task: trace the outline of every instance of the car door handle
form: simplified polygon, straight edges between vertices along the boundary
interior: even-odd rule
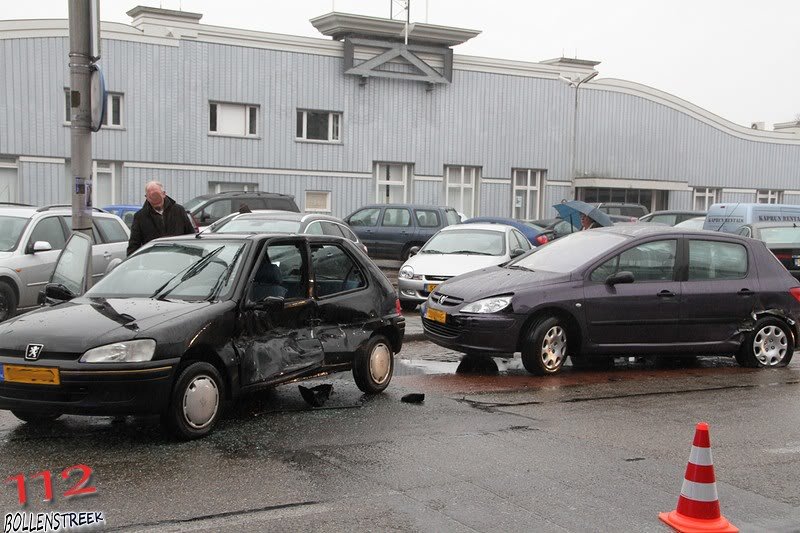
[[[668,297],[670,298],[675,296],[674,293],[668,290],[662,290],[656,295],[659,297]]]
[[[112,258],[112,254],[111,253],[106,251],[106,252],[103,253],[103,257],[107,260],[109,260]]]
[[[755,294],[755,292],[749,289],[745,288],[742,288],[744,289],[739,290],[737,294],[741,296],[751,296]]]

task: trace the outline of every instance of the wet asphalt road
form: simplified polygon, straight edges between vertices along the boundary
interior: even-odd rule
[[[456,374],[457,355],[421,341],[407,345],[397,362],[395,378],[386,393],[370,399],[360,394],[347,373],[305,383],[333,383],[335,392],[323,409],[313,409],[303,402],[294,384],[240,402],[211,437],[186,444],[162,436],[156,418],[131,418],[116,422],[108,418],[64,417],[44,430],[20,423],[9,413],[0,411],[0,477],[51,470],[54,478],[54,503],[42,503],[41,480],[30,481],[28,511],[104,511],[109,531],[290,531],[669,531],[657,520],[657,512],[675,509],[696,422],[709,421],[722,513],[744,531],[800,531],[800,356],[789,368],[763,371],[742,369],[722,358],[681,366],[619,360],[611,371],[579,371],[568,368],[559,376],[541,379],[526,374],[517,360],[498,361],[499,374]],[[97,494],[64,498],[65,483],[57,476],[64,467],[80,463],[91,466]],[[6,484],[0,492],[0,511],[20,511],[14,484]],[[426,393],[423,404],[403,404],[399,398],[410,391]]]

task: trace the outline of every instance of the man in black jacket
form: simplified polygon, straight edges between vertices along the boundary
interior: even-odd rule
[[[127,253],[129,255],[148,242],[160,237],[195,233],[194,228],[184,208],[167,195],[162,184],[156,181],[151,181],[146,184],[145,190],[146,194],[146,200],[142,208],[136,212],[133,219]]]

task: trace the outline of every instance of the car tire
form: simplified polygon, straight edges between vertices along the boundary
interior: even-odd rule
[[[528,372],[537,375],[551,375],[560,372],[568,355],[567,350],[567,331],[563,323],[555,317],[549,317],[537,321],[529,328],[527,336],[523,345],[521,355],[523,365]]]
[[[17,303],[15,293],[9,284],[5,282],[0,282],[0,322],[4,321],[14,316],[17,308]]]
[[[11,410],[13,415],[20,420],[30,424],[42,424],[54,421],[60,417],[63,413],[45,413],[20,410]]]
[[[422,244],[418,243],[409,243],[402,249],[400,258],[403,262],[407,261],[410,257],[410,249],[416,246],[421,248]]]
[[[170,403],[166,411],[162,416],[162,423],[177,437],[183,440],[189,440],[203,437],[211,433],[221,417],[225,395],[225,383],[216,367],[210,363],[199,361],[191,361],[180,369],[178,377],[172,390]]]
[[[410,312],[415,310],[419,304],[418,302],[412,301],[407,301],[401,300],[400,302],[402,310],[405,311]]]
[[[352,371],[355,383],[362,392],[369,394],[381,393],[388,385],[393,375],[394,357],[391,345],[386,337],[382,335],[374,335],[354,356]]]
[[[736,355],[736,360],[740,366],[752,368],[767,367],[782,367],[788,365],[792,358],[794,349],[791,332],[786,324],[782,320],[772,317],[767,317],[757,321],[752,332],[745,335],[744,341]]]

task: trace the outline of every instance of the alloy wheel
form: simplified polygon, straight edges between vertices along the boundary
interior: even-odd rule
[[[561,366],[566,356],[567,341],[564,329],[560,325],[555,325],[549,329],[544,336],[542,343],[540,355],[543,365],[548,371],[555,370]]]

